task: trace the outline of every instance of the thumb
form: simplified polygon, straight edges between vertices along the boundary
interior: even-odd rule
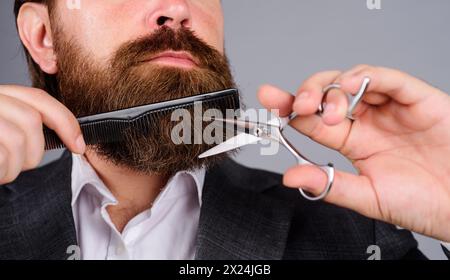
[[[381,212],[379,207],[376,193],[369,178],[365,176],[360,176],[338,171],[336,170],[333,184],[329,194],[324,200],[327,202],[356,211],[363,215],[373,218],[381,218]],[[290,169],[285,173],[283,182],[286,186],[294,188],[300,188],[314,196],[319,196],[324,190],[327,183],[327,177],[326,173],[316,166],[312,165],[299,165]]]

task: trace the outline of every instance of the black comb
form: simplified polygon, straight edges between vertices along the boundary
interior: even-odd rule
[[[160,120],[162,116],[170,114],[177,109],[192,109],[197,103],[205,104],[207,108],[212,108],[220,110],[224,113],[228,109],[236,110],[240,109],[240,101],[239,94],[237,89],[230,89],[221,91],[198,95],[147,105],[84,117],[78,119],[84,139],[87,145],[118,142],[125,139],[122,132],[129,128],[136,128],[144,133],[148,130],[150,125],[154,122]],[[45,150],[51,150],[64,148],[65,146],[54,131],[44,126]]]

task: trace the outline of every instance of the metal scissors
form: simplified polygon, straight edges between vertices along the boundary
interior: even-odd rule
[[[247,145],[257,143],[265,139],[278,142],[288,150],[296,159],[299,165],[314,165],[319,167],[327,176],[327,184],[325,189],[319,196],[313,196],[304,191],[300,186],[299,190],[302,196],[311,201],[316,201],[324,199],[329,193],[333,184],[335,176],[335,169],[333,164],[323,165],[319,165],[309,160],[304,156],[287,140],[283,134],[283,130],[289,125],[290,121],[298,116],[294,113],[289,116],[284,118],[276,117],[267,122],[254,122],[245,120],[212,118],[209,120],[231,124],[246,131],[212,148],[199,156],[200,158],[204,158],[230,151],[240,148]],[[355,120],[353,114],[355,109],[362,99],[370,83],[371,79],[366,77],[363,82],[357,94],[346,94],[349,102],[349,108],[346,116],[351,120]],[[317,114],[323,115],[327,94],[332,90],[341,88],[340,84],[335,83],[330,85],[323,89],[324,96],[318,110]]]

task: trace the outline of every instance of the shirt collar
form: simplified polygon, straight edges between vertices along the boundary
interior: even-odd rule
[[[74,206],[84,188],[89,185],[93,186],[102,197],[113,203],[118,203],[114,196],[104,184],[88,161],[84,156],[72,153],[72,173],[71,171],[72,179],[72,198],[71,205]],[[190,171],[181,171],[174,175],[169,181],[167,185],[169,185],[172,179],[186,173],[191,176],[194,181],[196,186],[199,205],[201,206],[202,202],[202,194],[206,172],[205,167]]]

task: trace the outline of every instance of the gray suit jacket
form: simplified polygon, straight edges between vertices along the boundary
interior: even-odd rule
[[[206,173],[197,241],[196,259],[240,259],[261,260],[284,259],[367,259],[370,255],[366,252],[369,246],[376,245],[380,246],[382,259],[416,258],[425,258],[417,248],[417,243],[408,231],[398,230],[393,226],[363,217],[351,211],[339,208],[322,202],[314,203],[304,200],[296,190],[282,187],[280,175],[258,170],[249,169],[239,165],[231,160],[227,160]],[[41,168],[22,173],[16,181],[0,187],[0,259],[68,259],[67,247],[77,244],[76,235],[71,206],[71,172],[72,160],[70,153],[66,152],[59,160]]]

